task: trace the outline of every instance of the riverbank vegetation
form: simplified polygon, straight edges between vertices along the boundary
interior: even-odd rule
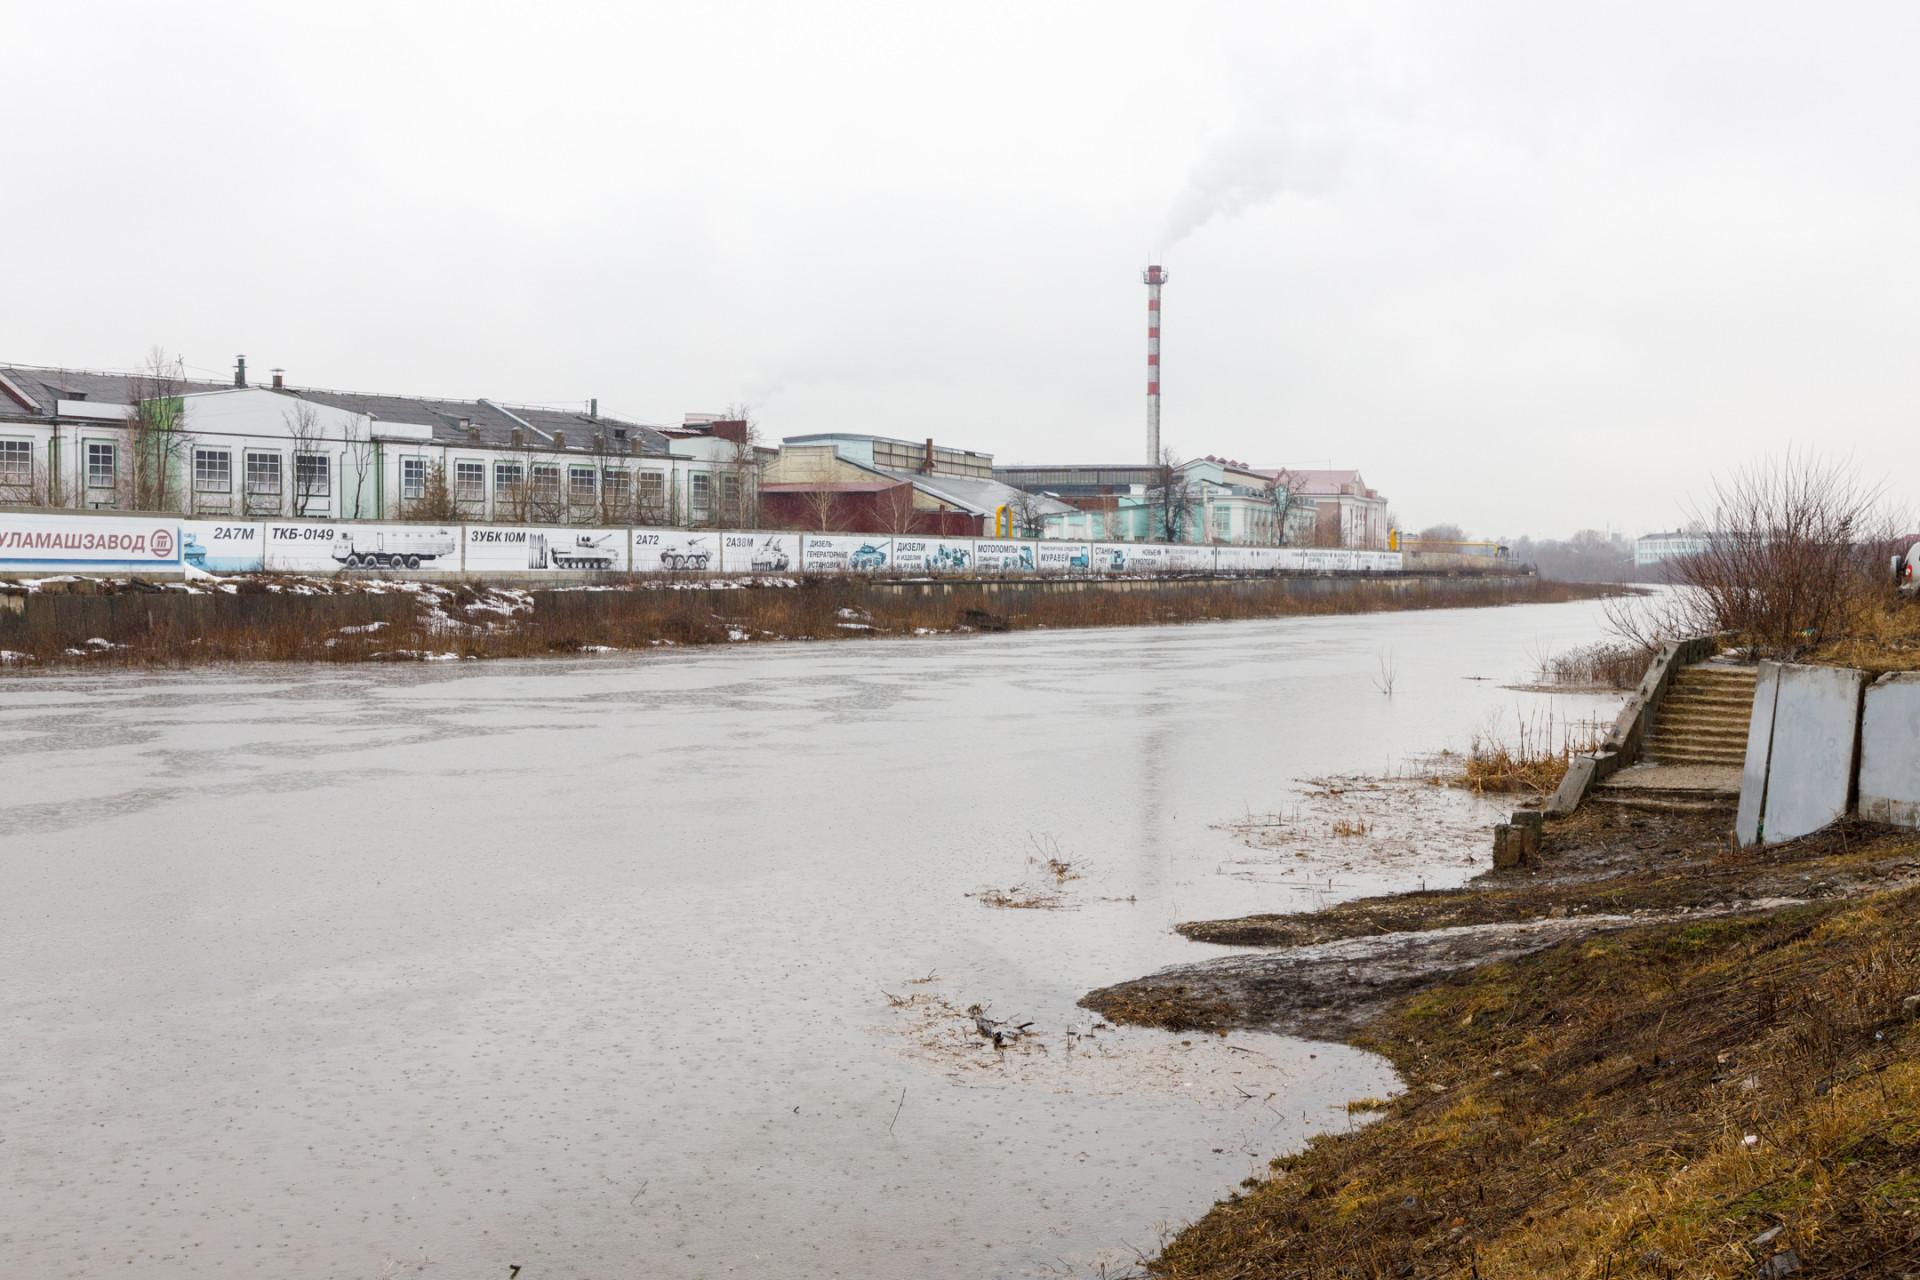
[[[0,635],[5,668],[177,665],[229,661],[414,661],[519,657],[779,640],[842,640],[1052,628],[1154,625],[1220,620],[1560,602],[1604,595],[1615,588],[1515,577],[1342,580],[1297,578],[990,583],[979,582],[887,583],[837,577],[759,580],[614,580],[580,589],[525,590],[477,584],[258,575],[223,581],[193,592],[125,581],[82,595],[41,591],[1,599]]]
[[[1728,845],[1722,815],[1645,813],[1596,806],[1550,827],[1539,867],[1484,875],[1466,888],[1359,900],[1316,912],[1190,923],[1179,930],[1195,940],[1274,949],[1230,966],[1187,966],[1090,994],[1084,1002],[1110,1019],[1185,1029],[1255,1028],[1348,1041],[1388,1056],[1408,1086],[1364,1129],[1321,1137],[1243,1186],[1170,1241],[1148,1271],[1183,1280],[1337,1276],[1592,1277],[1896,1276],[1920,1270],[1920,835],[1848,823],[1796,842],[1745,851]],[[1433,940],[1429,970],[1376,965],[1368,949],[1405,956],[1407,938]],[[1328,948],[1339,975],[1313,988],[1299,948]]]

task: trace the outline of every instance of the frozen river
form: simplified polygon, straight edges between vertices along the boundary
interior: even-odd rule
[[[675,652],[536,662],[9,678],[0,684],[0,1259],[19,1275],[504,1276],[943,1276],[1086,1275],[1133,1257],[1314,1129],[1348,1123],[1331,1105],[1395,1088],[1384,1062],[1343,1046],[1101,1029],[1074,1003],[1087,989],[1223,950],[1181,940],[1170,924],[1469,876],[1488,846],[1423,825],[1393,851],[1317,835],[1309,776],[1390,772],[1503,716],[1610,713],[1618,701],[1513,692],[1534,654],[1598,638],[1599,607],[1587,604]],[[1254,849],[1222,824],[1292,806],[1306,848]],[[1000,910],[971,895],[985,887],[1057,893],[1058,910]],[[973,1004],[1029,1033],[997,1051],[958,1012]],[[1064,881],[1029,859],[1072,863]]]

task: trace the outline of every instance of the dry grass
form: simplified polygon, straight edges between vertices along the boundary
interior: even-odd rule
[[[108,595],[28,599],[24,611],[0,608],[0,648],[23,656],[3,669],[73,665],[161,666],[252,660],[341,662],[510,657],[777,640],[840,640],[1006,630],[1163,624],[1260,617],[1328,615],[1592,598],[1608,589],[1533,579],[1461,580],[1380,580],[1335,584],[1319,578],[1048,584],[883,584],[839,577],[741,585],[635,579],[592,590],[519,591],[485,586],[259,576],[225,581],[217,593],[194,595],[125,586]]]
[[[1349,1135],[1323,1136],[1178,1236],[1150,1266],[1157,1276],[1257,1280],[1312,1276],[1659,1277],[1743,1277],[1790,1249],[1808,1275],[1888,1277],[1920,1270],[1920,1032],[1901,1012],[1902,999],[1920,991],[1920,890],[1757,917],[1669,925],[1569,943],[1540,955],[1486,967],[1406,999],[1363,1043],[1391,1057],[1410,1087],[1374,1126]]]
[[[1475,735],[1460,772],[1435,779],[1479,793],[1492,792],[1549,795],[1555,791],[1574,757],[1596,751],[1606,736],[1606,727],[1592,720],[1559,720],[1549,712],[1517,717],[1511,737],[1502,729],[1491,726]]]
[[[1579,688],[1633,689],[1638,686],[1653,661],[1655,650],[1644,645],[1630,642],[1601,642],[1540,658],[1538,662],[1538,678],[1541,684]]]

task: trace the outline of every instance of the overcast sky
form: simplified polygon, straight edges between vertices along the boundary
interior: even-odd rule
[[[1912,474],[1919,411],[1920,9],[1908,4],[1043,4],[500,4],[0,3],[8,50],[0,91],[7,140],[0,215],[0,361],[127,369],[156,344],[223,378],[236,352],[305,386],[601,406],[652,422],[748,402],[769,438],[831,428],[941,440],[1014,462],[1135,462],[1144,452],[1144,265],[1166,263],[1163,438],[1185,454],[1359,468],[1411,527],[1451,518],[1480,536],[1667,527],[1717,470],[1796,443]]]

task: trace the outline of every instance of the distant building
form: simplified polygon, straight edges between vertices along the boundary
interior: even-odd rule
[[[997,518],[1010,521],[1015,532],[1029,537],[1041,533],[1047,514],[1069,510],[1066,504],[1024,492],[997,480],[991,454],[867,434],[830,432],[784,438],[778,454],[764,469],[762,493],[768,520],[793,527],[852,532],[970,535],[992,534]]]
[[[1208,456],[1183,463],[1178,473],[1177,541],[1228,545],[1313,546],[1318,518],[1314,503],[1270,473],[1233,460]],[[1146,465],[1075,465],[1000,467],[994,474],[1003,481],[1078,509],[1048,517],[1044,536],[1051,538],[1127,541],[1164,539],[1169,524],[1160,468]]]
[[[593,400],[568,408],[296,388],[275,374],[271,386],[249,386],[243,360],[231,385],[187,382],[167,384],[142,376],[0,365],[0,504],[165,510],[209,518],[444,519],[537,523],[752,524],[760,453],[748,443],[746,423],[696,414],[679,427],[657,427],[601,413]]]
[[[1368,486],[1357,470],[1261,470],[1262,475],[1287,485],[1302,498],[1311,500],[1316,511],[1315,544],[1320,546],[1382,551],[1388,547],[1387,498]]]
[[[1700,530],[1676,530],[1642,535],[1634,542],[1634,563],[1637,568],[1657,565],[1671,559],[1699,554],[1709,549],[1712,535]]]

